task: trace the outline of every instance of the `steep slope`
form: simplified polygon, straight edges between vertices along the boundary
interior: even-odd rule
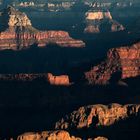
[[[139,42],[129,46],[123,47],[110,49],[107,54],[107,59],[100,64],[96,66],[95,66],[89,71],[85,72],[85,78],[87,79],[88,83],[93,84],[106,84],[110,81],[112,80],[112,82],[116,82],[121,79],[124,79],[139,76],[140,74],[140,42]]]
[[[3,9],[0,13],[0,50],[7,49],[19,50],[22,49],[27,48],[32,45],[36,44],[40,47],[43,47],[49,44],[55,44],[62,47],[84,47],[85,45],[85,43],[83,41],[79,40],[75,40],[71,38],[67,32],[61,31],[40,31],[32,27],[31,21],[29,19],[26,14],[19,11],[10,6],[5,9]]]
[[[55,128],[58,129],[73,129],[90,128],[96,128],[106,126],[110,126],[116,123],[117,122],[124,120],[128,118],[131,118],[131,116],[137,116],[140,112],[140,105],[125,105],[113,104],[106,106],[107,105],[102,105],[98,104],[100,105],[91,105],[82,107],[77,110],[66,116],[56,123]]]

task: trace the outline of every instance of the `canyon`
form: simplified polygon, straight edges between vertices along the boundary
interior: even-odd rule
[[[93,62],[92,64],[93,66],[88,68],[88,69],[83,71],[83,73],[79,78],[79,79],[83,77],[84,81],[79,81],[79,83],[77,83],[78,84],[82,82],[82,84],[102,85],[112,84],[114,83],[119,84],[122,80],[130,78],[134,78],[140,76],[140,45],[139,40],[138,42],[131,44],[133,45],[119,47],[110,49],[107,53],[107,58],[103,61],[99,62],[96,66]],[[72,73],[72,75],[69,73],[54,75],[50,73],[46,72],[47,73],[31,73],[7,74],[0,74],[0,81],[33,81],[37,79],[43,79],[48,82],[52,85],[67,85],[76,84],[76,82],[76,81],[71,78],[77,75],[76,71]],[[78,68],[80,73],[81,72],[80,68]]]
[[[125,46],[118,48],[113,48],[108,51],[107,55],[107,59],[96,66],[93,66],[90,71],[85,72],[85,76],[89,84],[106,84],[114,80],[114,82],[118,82],[119,80],[129,78],[136,77],[140,75],[140,41],[129,46]]]
[[[14,7],[9,6],[0,11],[0,109],[1,113],[0,118],[0,139],[5,140],[97,140],[134,140],[139,137],[140,123],[140,90],[139,86],[140,80],[140,51],[139,28],[139,19],[133,23],[133,27],[128,27],[134,19],[128,18],[128,13],[135,12],[131,14],[137,16],[137,0],[133,2],[129,1],[118,2],[114,3],[110,0],[103,2],[95,2],[92,0],[79,1],[71,0],[55,0],[51,1],[41,0],[37,0],[33,2],[29,0],[20,1],[8,0]],[[26,14],[19,11],[26,11]],[[122,11],[127,9],[129,12]],[[136,10],[128,10],[133,8]],[[135,30],[128,30],[133,28]],[[67,11],[66,13],[61,11]]]
[[[140,117],[140,105],[138,104],[131,104],[123,105],[117,104],[113,103],[115,104],[105,105],[100,104],[85,106],[81,107],[77,110],[72,112],[71,114],[67,115],[63,118],[60,121],[56,122],[55,129],[52,131],[32,132],[25,133],[18,136],[17,137],[16,139],[19,140],[68,140],[108,140],[109,138],[102,136],[98,136],[90,135],[96,132],[96,129],[100,129],[98,130],[101,131],[107,127],[112,126],[118,123],[121,127],[121,123],[124,121],[128,120],[129,124],[135,117],[138,118]],[[78,136],[73,136],[73,135],[75,131],[79,132],[81,131]],[[110,130],[113,131],[117,131],[118,127],[114,129],[116,130]],[[113,136],[115,139],[114,135]]]
[[[10,6],[9,7],[5,9],[0,12],[0,20],[2,21],[0,24],[0,50],[9,49],[15,50],[19,50],[28,48],[33,45],[37,44],[38,47],[45,47],[48,45],[55,45],[63,47],[85,47],[85,43],[84,42],[80,40],[76,40],[70,37],[68,33],[64,31],[40,31],[32,27],[31,21],[28,18],[26,14],[19,11]]]

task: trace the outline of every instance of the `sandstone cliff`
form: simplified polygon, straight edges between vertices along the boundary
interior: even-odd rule
[[[48,73],[48,80],[51,85],[66,85],[64,86],[69,85],[70,85],[70,83],[69,76],[66,75],[54,76],[50,73]]]
[[[105,126],[109,126],[114,124],[119,121],[126,119],[132,116],[136,116],[140,114],[140,105],[125,105],[113,104],[106,106],[107,105],[102,105],[98,104],[100,105],[95,105],[85,106],[80,108],[76,111],[72,112],[71,114],[66,116],[56,123],[55,129],[70,129],[93,128],[91,127],[96,128]]]
[[[22,135],[18,136],[17,140],[81,140],[81,138],[77,138],[73,136],[69,136],[71,135],[67,132],[65,131],[49,131],[51,132],[47,131],[43,131],[45,132],[37,133],[26,133]]]
[[[19,81],[28,82],[33,81],[39,79],[45,80],[47,82],[52,85],[63,85],[67,86],[71,84],[68,76],[66,75],[55,76],[50,73],[46,74],[48,73],[43,73],[41,74],[0,74],[0,81]]]
[[[8,7],[8,8],[1,11],[0,14],[0,50],[7,49],[19,50],[22,49],[27,48],[32,45],[36,44],[40,47],[44,47],[48,45],[49,44],[55,44],[62,47],[84,47],[85,45],[85,43],[84,42],[80,40],[76,40],[70,37],[68,33],[63,31],[40,31],[36,29],[33,27],[32,26],[31,22],[25,13],[23,13],[17,10],[12,7]]]
[[[98,65],[93,67],[90,71],[86,72],[85,71],[85,76],[88,81],[88,83],[93,84],[106,84],[110,81],[112,80],[116,80],[116,81],[113,82],[117,82],[117,80],[123,79],[139,76],[140,74],[140,42],[136,43],[131,46],[129,46],[123,47],[110,49],[107,54],[107,58],[105,61]]]
[[[93,11],[88,11],[85,15],[86,27],[84,31],[86,33],[93,33],[108,32],[115,32],[124,30],[124,29],[123,25],[119,24],[117,21],[113,20],[113,19],[110,12],[109,11],[99,10],[91,10]]]
[[[38,133],[26,133],[19,136],[18,136],[17,140],[84,140],[86,139],[78,138],[80,137],[70,136],[70,134],[66,131],[61,130],[57,131],[46,131]],[[96,138],[87,138],[86,140],[108,140],[108,139],[104,137],[100,137],[100,136]]]

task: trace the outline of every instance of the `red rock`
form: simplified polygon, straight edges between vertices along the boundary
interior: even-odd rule
[[[64,131],[60,130],[62,131],[46,131],[38,133],[26,133],[19,136],[18,136],[17,140],[82,140],[82,139],[77,137],[71,136],[70,135],[68,132]]]
[[[12,7],[8,7],[7,9],[2,10],[0,17],[3,22],[0,25],[0,50],[7,49],[9,49],[18,50],[27,48],[34,44],[38,44],[39,47],[44,47],[50,44],[55,44],[62,47],[84,47],[85,45],[85,43],[83,41],[74,39],[69,36],[68,32],[62,31],[40,31],[32,27],[31,21],[28,19],[27,15],[16,10]]]
[[[140,105],[131,104],[126,105],[112,104],[107,106],[105,105],[98,104],[96,105],[92,105],[81,107],[77,110],[72,112],[71,114],[67,115],[59,121],[56,123],[55,128],[58,129],[66,129],[70,130],[70,129],[93,128],[91,127],[96,128],[105,126],[109,126],[115,124],[115,123],[131,117],[133,114],[133,116],[137,116],[140,112]]]
[[[66,75],[55,76],[50,73],[47,74],[43,73],[41,74],[0,74],[0,80],[3,81],[1,80],[8,81],[25,81],[23,82],[28,81],[32,81],[37,79],[41,79],[41,78],[45,80],[51,84],[52,85],[63,85],[67,86],[71,84],[68,76]]]
[[[95,9],[93,10],[94,9],[90,10],[87,12],[86,12],[85,16],[86,28],[84,30],[85,33],[93,33],[108,32],[112,32],[123,31],[125,28],[118,22],[114,20],[113,19],[111,13],[107,10]]]
[[[68,76],[67,75],[55,76],[53,76],[50,72],[48,75],[48,80],[51,85],[70,85],[70,81]]]
[[[124,79],[139,76],[140,74],[140,42],[136,43],[131,46],[116,48],[110,49],[107,54],[107,58],[105,61],[98,65],[91,68],[91,70],[86,72],[85,75],[85,76],[88,81],[88,83],[93,84],[107,84],[114,74],[119,72],[120,74],[120,79]]]

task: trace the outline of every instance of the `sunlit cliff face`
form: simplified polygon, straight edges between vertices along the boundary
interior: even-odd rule
[[[56,124],[56,129],[71,129],[92,128],[103,126],[110,126],[114,124],[115,123],[128,118],[132,116],[130,115],[137,115],[140,111],[140,105],[123,105],[125,106],[118,104],[112,104],[108,106],[99,104],[97,105],[92,105],[80,107],[78,110],[72,112],[71,114],[67,115],[59,121]]]
[[[112,19],[112,17],[109,11],[104,12],[100,11],[96,11],[94,12],[90,11],[85,14],[86,18],[86,20],[95,20],[108,19]]]
[[[98,65],[92,68],[91,69],[91,70],[85,73],[86,78],[87,78],[89,83],[94,84],[105,84],[111,80],[114,77],[118,78],[118,80],[123,79],[134,77],[136,77],[140,75],[140,42],[136,43],[131,46],[122,47],[118,48],[113,48],[108,51],[107,55],[107,59],[103,62],[102,62]]]
[[[19,50],[26,48],[28,48],[32,45],[37,44],[39,48],[40,47],[46,47],[46,45],[50,44],[54,44],[63,47],[84,47],[85,45],[85,43],[84,42],[80,40],[76,40],[70,37],[68,32],[62,31],[40,31],[33,27],[30,20],[25,13],[23,13],[10,6],[10,7],[7,8],[2,10],[1,13],[0,18],[2,22],[0,22],[0,33],[1,31],[0,38],[1,39],[0,46],[0,50],[8,49]]]
[[[124,30],[124,29],[123,25],[122,25],[113,19],[110,12],[109,11],[99,10],[91,10],[93,11],[88,11],[85,15],[85,16],[86,27],[84,31],[86,33],[93,33],[108,32],[115,32]]]
[[[2,10],[0,14],[0,18],[2,22],[0,24],[0,31],[3,31],[10,27],[18,28],[19,27],[24,28],[22,27],[32,26],[31,22],[25,13],[23,13],[10,6],[6,8],[7,9]]]
[[[63,86],[67,86],[71,85],[70,80],[68,75],[63,75],[57,76],[50,73],[46,74],[48,73],[37,74],[33,74],[29,73],[31,74],[0,74],[0,80],[3,81],[1,80],[10,81],[22,81],[27,82],[31,81],[30,82],[35,80],[36,79],[43,79],[51,85]]]

